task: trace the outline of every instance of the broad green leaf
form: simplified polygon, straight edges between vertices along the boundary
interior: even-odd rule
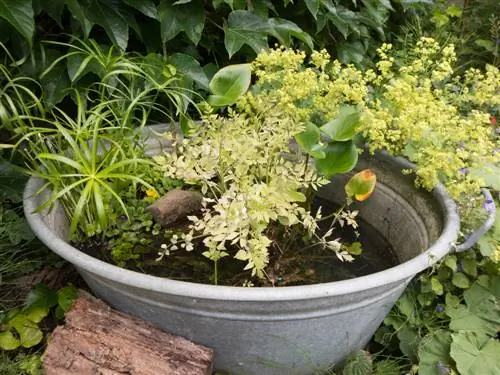
[[[451,341],[451,335],[449,331],[439,330],[431,333],[422,339],[419,345],[418,352],[418,356],[420,360],[419,365],[419,375],[442,375],[443,373],[441,369],[452,368],[451,364],[452,362],[449,354]]]
[[[487,336],[472,332],[459,332],[452,335],[452,340],[450,350],[451,357],[455,360],[458,371],[462,375],[473,375],[500,374],[500,342]]]
[[[189,55],[184,54],[180,53],[176,53],[168,57],[169,62],[176,67],[177,71],[185,75],[200,85],[203,89],[208,90],[209,88],[209,80],[203,69],[195,58]]]
[[[85,13],[83,6],[79,0],[65,0],[67,6],[70,11],[71,15],[79,22],[83,32],[85,38],[87,38],[93,26],[93,24],[87,17]]]
[[[305,4],[312,16],[316,19],[317,17],[318,9],[319,11],[320,0],[304,0]]]
[[[250,85],[251,79],[251,68],[250,64],[237,64],[225,67],[219,70],[214,76],[210,82],[209,87],[213,95],[208,98],[208,103],[214,106],[229,105],[235,103],[237,99],[247,91]]]
[[[443,286],[437,277],[432,277],[431,280],[431,284],[433,292],[437,295],[441,295],[444,293]]]
[[[354,242],[348,246],[345,247],[345,249],[349,254],[354,255],[361,255],[362,251],[362,246],[360,242]]]
[[[282,44],[286,46],[291,46],[291,38],[292,36],[304,42],[311,50],[314,48],[312,39],[310,35],[304,31],[294,23],[288,20],[283,19],[279,18],[269,18],[268,21],[269,28],[269,33],[275,37]]]
[[[0,0],[0,17],[4,19],[31,44],[32,39],[35,28],[34,23],[34,14],[31,0]]]
[[[295,138],[296,142],[311,156],[315,158],[324,158],[326,155],[322,149],[323,147],[320,142],[320,132],[317,126],[311,122],[307,122],[305,125],[306,127],[304,131],[296,135]]]
[[[73,303],[78,297],[78,290],[75,286],[71,285],[69,285],[57,291],[58,300],[58,304],[64,312],[67,312],[71,307]]]
[[[446,309],[446,314],[451,318],[450,325],[450,330],[457,331],[468,331],[485,333],[491,335],[495,335],[497,331],[499,323],[491,322],[487,320],[483,319],[474,312],[469,309],[463,305],[456,306],[456,308]]]
[[[351,177],[345,186],[345,191],[348,197],[356,199],[358,201],[363,201],[369,198],[373,192],[375,188],[376,182],[376,176],[370,169],[366,169],[357,173]]]
[[[269,26],[265,21],[255,14],[249,11],[243,10],[235,10],[229,14],[227,23],[224,24],[224,32],[225,34],[224,43],[230,58],[243,47],[245,44],[252,48],[257,54],[263,49],[267,49],[267,35],[269,30]]]
[[[17,349],[20,345],[21,344],[19,340],[13,334],[10,330],[6,330],[8,331],[0,332],[0,349],[5,350],[12,350]]]
[[[105,31],[111,41],[122,50],[125,50],[128,44],[129,32],[129,19],[123,14],[123,10],[115,4],[111,4],[104,0],[92,0],[89,5],[89,10],[86,14],[90,21],[101,26]]]
[[[373,362],[370,352],[360,351],[353,357],[348,359],[346,364],[342,370],[342,375],[358,375],[371,374],[373,370]]]
[[[453,275],[452,282],[452,284],[459,288],[463,289],[467,289],[468,288],[470,284],[469,280],[466,275],[460,272],[457,272],[457,273]]]
[[[72,83],[84,76],[88,73],[92,73],[96,74],[101,79],[106,73],[103,66],[91,55],[87,56],[78,52],[67,57],[67,73]]]
[[[41,82],[43,89],[43,95],[45,103],[50,106],[54,106],[63,100],[68,93],[68,89],[70,88],[71,84],[64,64],[58,64],[51,69],[47,74],[45,74],[41,80]]]
[[[205,19],[204,2],[201,0],[195,0],[188,4],[173,5],[171,0],[162,0],[158,7],[158,18],[161,24],[162,41],[165,43],[173,38],[178,34],[183,31],[194,44],[197,45],[201,38],[205,23]]]
[[[27,317],[26,318],[35,323],[39,323],[40,322],[48,315],[50,311],[50,307],[37,304],[33,304],[35,305],[28,306],[27,308],[23,309],[23,315]]]
[[[410,358],[413,363],[416,363],[418,359],[417,354],[421,338],[417,330],[413,328],[408,325],[404,325],[401,329],[397,331],[397,336],[399,340],[399,347],[403,354],[409,358]]]
[[[458,307],[460,304],[460,298],[450,293],[446,293],[445,298],[446,309],[452,309]]]
[[[448,255],[445,259],[444,261],[445,265],[449,268],[454,272],[456,272],[457,268],[457,259],[455,255]]]
[[[477,243],[480,251],[483,256],[488,256],[488,257],[494,254],[495,254],[497,240],[489,235],[490,234],[485,235],[479,239]]]
[[[500,191],[500,167],[492,164],[487,164],[480,169],[478,168],[471,168],[468,170],[470,175],[476,178],[481,179],[486,186],[490,187],[495,190]]]
[[[28,293],[25,300],[25,305],[30,306],[36,304],[49,307],[49,308],[55,306],[57,303],[57,296],[55,292],[50,289],[43,283],[39,283],[32,289]]]
[[[461,260],[461,262],[462,268],[465,273],[475,278],[477,275],[477,261],[474,259],[469,258],[465,258]]]
[[[462,14],[462,8],[457,5],[454,4],[447,7],[446,12],[449,16],[454,17],[460,17]]]
[[[48,14],[52,19],[56,21],[58,25],[62,28],[63,27],[61,23],[61,17],[63,13],[65,5],[65,0],[38,0],[38,2],[42,10]]]
[[[339,109],[339,112],[336,118],[330,121],[321,127],[321,131],[328,135],[332,140],[339,141],[347,141],[352,139],[356,135],[357,129],[360,124],[360,112],[355,106],[345,105]]]
[[[43,338],[43,334],[37,324],[31,320],[21,312],[16,314],[13,318],[9,320],[9,325],[15,329],[19,336],[20,345],[26,348],[32,347],[40,343]]]
[[[351,171],[356,165],[358,158],[358,154],[357,149],[353,141],[349,141],[347,142],[333,142],[327,145],[324,150],[325,152],[325,158],[321,159],[316,159],[316,165],[319,172],[328,178],[338,173],[345,173]]]
[[[362,63],[363,59],[365,58],[366,52],[365,48],[361,42],[356,41],[351,43],[345,43],[339,46],[337,51],[339,60],[344,64],[351,63],[358,64]]]
[[[24,186],[27,180],[27,178],[24,174],[21,169],[5,160],[0,160],[0,199],[5,200],[9,200],[15,203],[18,203],[22,201],[22,194]]]
[[[136,9],[142,13],[143,14],[151,18],[156,19],[158,18],[158,13],[154,3],[152,0],[124,0],[125,4],[126,4]]]

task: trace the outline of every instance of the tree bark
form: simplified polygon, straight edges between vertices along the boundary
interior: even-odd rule
[[[139,375],[206,375],[212,373],[213,350],[196,344],[184,338],[163,332],[149,323],[112,309],[102,302],[82,292],[66,316],[65,325],[57,327],[52,334],[51,339],[43,357],[43,365],[46,375],[116,375],[120,374]]]

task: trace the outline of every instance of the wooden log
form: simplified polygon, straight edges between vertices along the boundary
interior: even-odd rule
[[[83,292],[66,315],[65,325],[57,327],[53,333],[43,357],[43,367],[46,375],[116,375],[120,374],[139,375],[206,375],[212,374],[213,350],[196,344],[184,338],[166,333],[144,321],[112,309],[102,302]]]
[[[189,215],[202,209],[202,195],[198,192],[175,189],[168,192],[162,197],[146,208],[147,211],[151,213],[156,222],[165,227],[173,223],[184,219]]]

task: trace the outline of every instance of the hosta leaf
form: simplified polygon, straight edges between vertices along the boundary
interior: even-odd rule
[[[338,114],[336,118],[330,121],[321,127],[321,131],[328,135],[332,140],[339,141],[347,141],[352,139],[356,135],[356,131],[360,124],[360,113],[358,109],[354,106],[344,105],[340,109]]]
[[[201,38],[205,23],[205,19],[204,2],[201,0],[195,0],[187,4],[173,5],[171,0],[162,0],[159,5],[158,10],[158,16],[161,26],[162,41],[164,43],[172,39],[178,34],[183,31],[194,44],[197,45]]]
[[[333,142],[327,145],[324,150],[325,152],[325,158],[321,159],[316,159],[316,165],[319,172],[328,178],[338,173],[346,173],[353,169],[357,162],[358,158],[358,153],[355,145],[353,141],[349,141],[347,142]]]
[[[305,130],[294,137],[296,141],[309,155],[315,158],[324,158],[326,155],[322,148],[324,147],[320,143],[320,132],[317,126],[311,122],[307,122]]]
[[[286,46],[290,46],[292,36],[298,39],[303,41],[312,51],[313,47],[313,41],[310,35],[304,31],[294,23],[288,20],[283,19],[279,18],[272,18],[268,20],[269,29],[269,33],[275,37],[282,44]]]
[[[136,9],[148,17],[156,19],[158,17],[158,13],[154,3],[152,0],[124,0],[125,4],[126,4]]]
[[[21,344],[19,340],[13,334],[10,330],[6,330],[8,331],[0,332],[0,349],[5,350],[12,350],[17,349],[20,345]]]
[[[460,332],[452,335],[452,340],[450,350],[450,354],[455,361],[458,370],[461,375],[500,374],[500,342],[485,335],[478,334],[471,332]]]
[[[35,29],[34,22],[34,14],[31,0],[0,0],[0,17],[4,19],[31,44],[32,37]]]
[[[177,71],[185,75],[200,85],[203,89],[208,90],[209,88],[209,80],[205,72],[196,59],[192,56],[180,53],[175,53],[169,57],[169,62],[176,67]]]
[[[269,27],[267,23],[258,16],[249,11],[243,10],[235,10],[229,14],[228,20],[224,27],[225,38],[224,41],[226,49],[230,58],[246,44],[257,53],[268,47],[267,42],[267,35]]]
[[[424,337],[419,344],[418,352],[418,356],[420,360],[419,365],[419,375],[443,375],[442,369],[451,368],[452,361],[449,354],[450,350],[451,336],[449,331],[442,330],[438,330]]]
[[[210,90],[214,95],[211,95],[208,99],[209,104],[214,106],[229,105],[234,103],[242,95],[248,90],[251,80],[251,68],[250,64],[234,64],[220,69],[214,76],[210,82],[209,86]]]
[[[358,201],[363,201],[369,198],[374,190],[376,183],[376,176],[370,169],[366,169],[357,173],[349,179],[348,183],[345,186],[345,191],[348,197],[354,198]]]

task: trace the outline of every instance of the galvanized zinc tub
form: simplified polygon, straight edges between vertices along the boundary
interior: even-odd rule
[[[342,361],[346,356],[364,347],[414,275],[438,261],[451,250],[459,232],[459,219],[455,205],[441,184],[431,192],[415,188],[412,177],[400,172],[412,166],[408,162],[381,153],[373,157],[363,156],[356,169],[370,168],[377,174],[378,182],[374,194],[366,201],[358,204],[360,215],[384,236],[396,251],[400,264],[384,271],[343,281],[304,286],[252,288],[206,285],[165,279],[123,269],[88,256],[66,242],[68,222],[61,208],[57,208],[48,213],[31,214],[44,200],[44,196],[33,196],[43,182],[32,177],[26,186],[24,208],[29,224],[39,239],[55,252],[75,266],[95,294],[117,309],[145,319],[165,330],[214,348],[216,353],[215,366],[217,370],[226,370],[233,374],[264,375],[314,373]],[[338,176],[318,194],[322,197],[337,203],[344,200],[343,187],[347,176]]]

